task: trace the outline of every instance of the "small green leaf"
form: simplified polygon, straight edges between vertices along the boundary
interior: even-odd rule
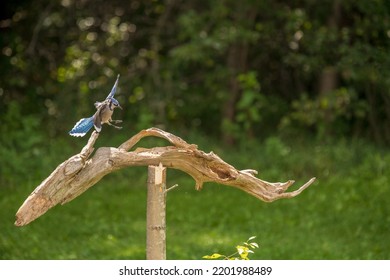
[[[248,242],[256,238],[256,236],[251,236],[247,241],[242,243],[241,245],[237,245],[236,248],[236,252],[230,255],[224,255],[217,253],[210,255],[203,256],[204,259],[221,259],[221,258],[225,260],[249,260],[248,255],[254,253],[254,251],[250,249],[255,249],[259,248],[259,247],[258,243],[254,242]]]
[[[236,245],[237,251],[240,255],[246,251],[248,250],[248,248],[244,246],[238,245],[237,247]]]
[[[217,253],[213,253],[215,254],[203,256],[203,258],[208,259],[216,259],[224,256],[222,255]]]
[[[247,258],[248,260],[248,254],[250,250],[249,251],[248,247],[243,246],[239,245],[237,246],[236,247],[237,251],[241,258],[246,260]]]

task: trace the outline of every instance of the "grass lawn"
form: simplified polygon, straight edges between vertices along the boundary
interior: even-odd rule
[[[390,169],[390,155],[389,150],[362,143],[349,143],[341,141],[335,144],[317,144],[309,142],[290,144],[273,137],[261,143],[251,143],[235,149],[218,147],[217,143],[210,143],[200,137],[188,140],[206,151],[212,150],[239,169],[253,168],[259,170],[259,177],[268,181],[283,181],[295,178],[297,187],[312,177],[317,177],[317,181],[300,195],[292,199],[282,200],[267,204],[239,190],[222,185],[206,184],[201,192],[194,191],[194,181],[185,173],[168,169],[168,186],[178,183],[178,188],[169,192],[167,200],[167,259],[201,259],[204,255],[216,252],[224,254],[233,253],[236,245],[255,235],[260,247],[249,258],[254,259],[390,259],[390,205],[389,201]],[[63,206],[57,206],[29,225],[20,228],[13,225],[16,211],[31,192],[58,164],[80,150],[72,148],[72,152],[58,159],[56,152],[48,153],[46,161],[35,161],[35,174],[17,178],[2,178],[0,189],[0,259],[145,259],[146,178],[147,167],[128,168],[106,176],[99,183],[75,200]]]

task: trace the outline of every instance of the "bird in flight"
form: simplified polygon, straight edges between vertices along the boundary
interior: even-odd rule
[[[101,102],[95,102],[94,104],[97,110],[94,115],[88,118],[83,118],[77,122],[73,128],[68,132],[72,136],[79,137],[83,137],[93,126],[97,132],[100,132],[102,128],[102,124],[107,124],[115,128],[119,129],[123,128],[115,125],[114,124],[123,122],[120,120],[112,120],[112,116],[115,108],[122,108],[119,103],[114,97],[117,87],[120,75],[118,75],[115,83],[111,91],[105,100]]]

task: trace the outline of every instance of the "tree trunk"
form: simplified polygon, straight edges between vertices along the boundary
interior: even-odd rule
[[[166,86],[161,78],[160,61],[160,53],[162,46],[161,38],[164,34],[165,29],[166,30],[168,21],[173,9],[176,4],[176,0],[166,0],[164,4],[165,6],[164,12],[159,16],[152,34],[150,38],[150,48],[154,57],[151,61],[151,65],[150,72],[153,84],[153,89],[155,96],[154,101],[150,105],[155,114],[157,120],[161,121],[158,125],[161,125],[165,126],[166,122],[166,103],[164,95],[164,91],[168,92],[165,87]]]
[[[235,123],[236,109],[236,104],[239,99],[241,94],[239,84],[237,79],[237,75],[245,71],[247,67],[246,62],[248,54],[248,44],[244,43],[236,43],[229,48],[228,58],[227,65],[228,63],[228,68],[231,72],[230,77],[228,82],[229,88],[229,95],[224,105],[223,112],[223,118],[224,122],[230,125]],[[228,128],[224,127],[222,131],[222,136],[224,144],[233,145],[235,141],[234,135],[232,133]]]
[[[223,107],[223,124],[228,124],[228,130],[226,127],[222,127],[222,139],[225,144],[233,145],[235,141],[235,138],[230,129],[229,131],[229,126],[235,123],[236,111],[236,105],[241,96],[240,86],[237,78],[238,74],[247,72],[248,67],[249,41],[240,41],[232,44],[228,50],[227,59],[227,67],[230,72],[228,83],[229,96],[227,98]],[[250,28],[254,21],[256,16],[256,11],[252,10],[242,14],[237,14],[236,22]]]
[[[328,65],[330,66],[325,67],[322,72],[319,81],[319,91],[320,95],[324,95],[336,89],[338,85],[338,74],[336,68],[332,65]],[[341,12],[341,7],[340,0],[334,0],[333,4],[332,13],[328,19],[328,28],[331,30],[336,31],[340,28]]]
[[[324,67],[320,75],[319,80],[319,92],[320,98],[324,98],[328,94],[338,88],[339,80],[338,81],[339,75],[336,67],[332,64],[336,62],[331,62],[328,66]],[[340,0],[334,0],[331,14],[328,19],[328,27],[330,31],[335,32],[340,28],[341,14],[341,7]],[[331,124],[332,120],[332,111],[326,108],[325,113],[324,120],[326,127],[325,133],[329,133],[329,128]]]

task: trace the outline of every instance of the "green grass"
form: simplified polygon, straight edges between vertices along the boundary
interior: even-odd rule
[[[252,142],[235,148],[219,147],[217,143],[194,134],[183,137],[206,151],[212,150],[239,169],[253,168],[259,170],[259,177],[269,181],[283,181],[296,178],[296,187],[315,175],[318,179],[313,185],[296,198],[268,203],[260,201],[239,190],[222,185],[206,184],[201,192],[194,191],[194,182],[187,174],[173,170],[168,170],[168,186],[178,183],[178,188],[169,192],[167,200],[167,259],[201,259],[203,255],[215,253],[232,254],[236,245],[255,235],[260,246],[250,258],[255,259],[390,259],[390,205],[389,201],[390,165],[390,150],[361,142],[349,143],[345,141],[323,144],[307,141],[291,143],[275,138],[270,138],[262,143]],[[43,159],[32,160],[32,170],[23,176],[1,178],[0,195],[0,259],[145,259],[146,178],[147,169],[142,167],[130,168],[108,175],[92,188],[75,200],[63,206],[57,206],[29,225],[20,228],[13,225],[17,209],[38,184],[62,161],[80,150],[83,140],[73,146],[66,142],[61,142],[61,149],[55,147],[56,141],[42,152]],[[99,141],[98,146],[117,145],[126,139],[109,140],[103,137]]]

